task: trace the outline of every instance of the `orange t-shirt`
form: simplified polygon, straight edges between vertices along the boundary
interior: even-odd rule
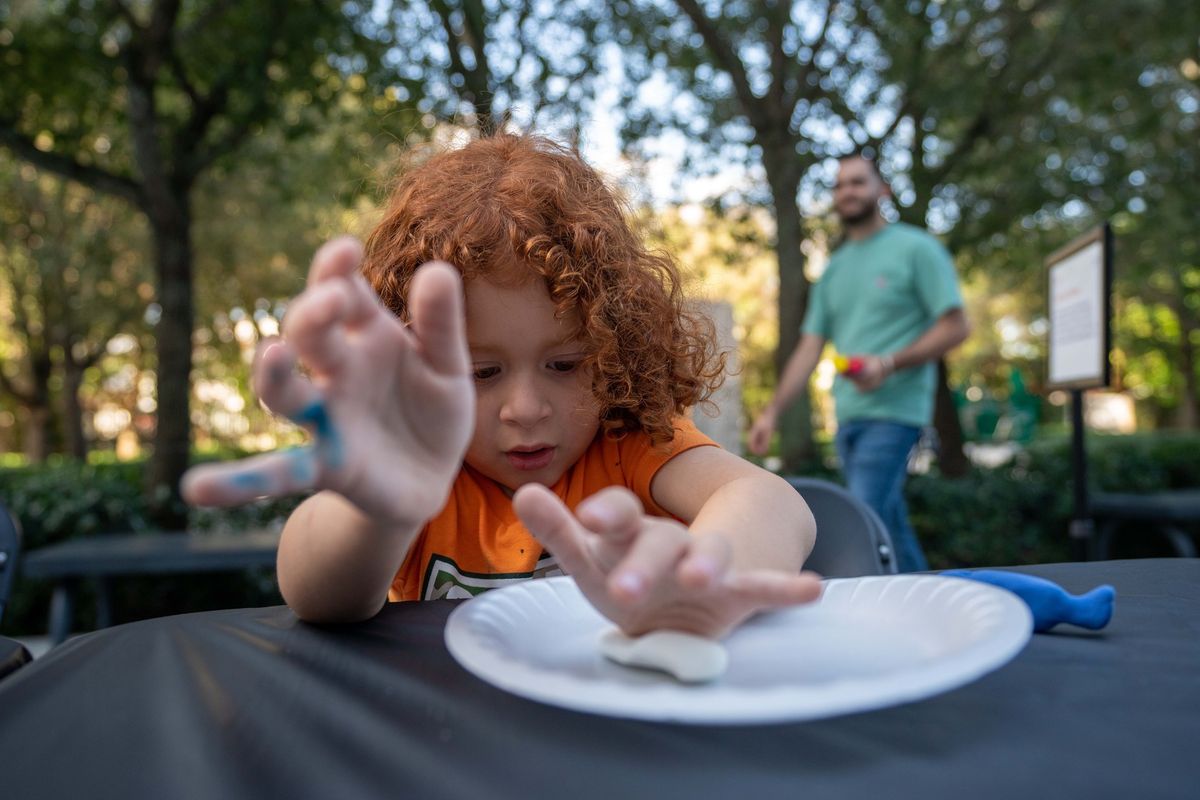
[[[562,573],[553,559],[517,518],[510,499],[498,484],[465,465],[456,478],[447,505],[427,523],[411,547],[388,592],[390,601],[468,597],[512,582]],[[626,486],[638,496],[649,515],[670,516],[652,500],[650,485],[657,471],[674,456],[698,446],[716,445],[687,419],[677,419],[672,442],[655,447],[645,433],[636,432],[614,441],[600,432],[582,456],[550,489],[572,510],[587,497],[608,486]]]

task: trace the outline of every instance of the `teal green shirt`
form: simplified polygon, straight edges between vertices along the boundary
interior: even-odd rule
[[[900,350],[919,338],[944,313],[963,306],[952,258],[936,238],[920,228],[895,222],[862,241],[848,240],[833,253],[823,276],[812,290],[801,332],[816,335],[830,341],[841,355],[883,355]],[[856,419],[890,420],[923,427],[932,421],[936,366],[933,362],[895,372],[876,391],[861,393],[850,380],[838,375],[832,390],[839,424]]]

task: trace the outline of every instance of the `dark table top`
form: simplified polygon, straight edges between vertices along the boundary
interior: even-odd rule
[[[1094,493],[1089,498],[1089,509],[1094,516],[1110,519],[1147,520],[1188,523],[1200,521],[1200,489],[1182,489],[1144,494],[1114,493]]]
[[[58,578],[71,576],[214,571],[240,569],[256,566],[274,566],[281,533],[277,530],[257,530],[240,533],[153,533],[97,536],[71,540],[32,551],[23,557],[21,567],[24,576],[34,578]]]
[[[1021,571],[1049,578],[1078,593],[1106,581],[1118,589],[1116,617],[1105,631],[1038,634],[1013,662],[970,685],[920,702],[878,711],[805,723],[751,727],[674,726],[584,715],[510,696],[469,675],[449,657],[441,636],[453,601],[388,605],[375,619],[353,626],[326,629],[300,623],[283,607],[210,612],[134,623],[79,637],[0,682],[0,790],[6,797],[40,797],[516,797],[525,798],[722,797],[885,798],[1196,797],[1200,776],[1200,560],[1159,559],[1025,567]]]

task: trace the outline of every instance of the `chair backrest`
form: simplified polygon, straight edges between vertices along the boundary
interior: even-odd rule
[[[0,621],[2,621],[5,608],[14,583],[18,559],[20,554],[21,534],[19,523],[8,509],[0,502]]]
[[[842,487],[824,480],[796,477],[785,478],[803,497],[814,515],[817,526],[817,542],[804,567],[830,578],[888,574],[895,574],[897,570],[892,543],[886,528],[874,510]]]

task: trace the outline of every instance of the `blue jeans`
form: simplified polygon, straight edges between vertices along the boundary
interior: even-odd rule
[[[909,456],[920,437],[920,429],[911,425],[881,420],[856,419],[839,426],[835,442],[849,490],[856,497],[868,504],[880,516],[892,539],[899,572],[927,571],[928,563],[908,519],[907,508],[903,493]]]

